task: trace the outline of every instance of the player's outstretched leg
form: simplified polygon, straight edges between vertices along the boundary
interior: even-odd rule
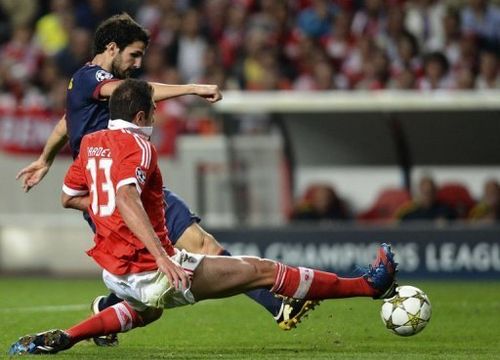
[[[230,258],[206,256],[194,273],[191,288],[194,298],[198,300],[235,295],[252,289],[265,287],[277,295],[302,300],[318,300],[355,297],[368,297],[379,298],[390,295],[395,287],[395,277],[397,270],[397,264],[394,260],[394,256],[389,245],[381,244],[377,257],[363,276],[352,278],[340,278],[337,274],[303,267],[294,267],[270,260],[252,257]],[[221,277],[225,281],[220,281]]]

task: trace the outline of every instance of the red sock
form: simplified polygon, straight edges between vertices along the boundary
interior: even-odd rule
[[[375,296],[375,291],[363,277],[351,278],[343,278],[339,277],[335,274],[301,267],[297,268],[278,263],[277,273],[274,284],[271,291],[278,294],[293,298],[302,299],[318,300],[336,298],[345,298],[359,296]]]
[[[85,339],[114,333],[125,332],[131,329],[142,325],[143,321],[136,311],[131,308],[127,303],[123,301],[108,308],[65,331],[70,337],[73,344]]]

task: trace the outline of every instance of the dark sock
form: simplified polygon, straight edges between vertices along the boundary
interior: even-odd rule
[[[282,303],[282,299],[278,298],[272,293],[266,289],[257,289],[246,292],[246,295],[258,303],[274,316],[277,316],[280,310]],[[223,249],[218,255],[225,256],[232,256],[227,250]]]
[[[117,297],[114,293],[110,293],[108,296],[100,300],[98,305],[99,311],[101,311],[118,303],[123,301],[123,300]]]

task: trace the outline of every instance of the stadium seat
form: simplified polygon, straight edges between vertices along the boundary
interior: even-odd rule
[[[398,188],[387,188],[382,190],[373,205],[367,210],[358,215],[357,219],[361,221],[379,222],[386,223],[394,220],[396,212],[405,204],[411,201],[411,195],[406,189]]]
[[[458,183],[446,183],[440,186],[437,192],[437,199],[438,201],[447,205],[454,209],[456,213],[458,218],[462,219],[467,217],[470,209],[474,206],[475,202],[466,186],[462,184]]]

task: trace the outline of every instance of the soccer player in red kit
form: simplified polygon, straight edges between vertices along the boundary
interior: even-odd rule
[[[124,301],[110,307],[66,330],[52,330],[22,337],[10,347],[10,355],[55,353],[67,349],[82,340],[113,333],[124,332],[136,327],[144,326],[159,318],[164,309],[195,303],[205,299],[231,296],[258,288],[265,288],[278,295],[299,299],[319,300],[360,296],[379,298],[391,296],[395,288],[396,264],[389,245],[382,243],[376,259],[362,277],[342,278],[335,274],[307,268],[289,266],[272,260],[253,257],[231,257],[198,255],[174,249],[169,239],[165,223],[163,200],[163,183],[154,146],[148,141],[154,119],[153,88],[143,80],[125,80],[114,92],[109,101],[111,119],[107,129],[83,136],[79,154],[68,171],[63,186],[62,202],[65,207],[88,211],[96,227],[95,246],[87,252],[103,269],[103,279],[107,287]]]
[[[102,22],[95,32],[93,44],[94,58],[74,73],[69,84],[66,96],[67,102],[66,113],[56,126],[49,137],[39,158],[19,172],[17,178],[22,180],[23,190],[28,191],[39,183],[47,173],[59,150],[68,142],[74,159],[80,151],[80,143],[84,135],[107,128],[109,119],[108,100],[116,87],[136,69],[140,68],[150,39],[148,32],[125,13],[110,17]],[[171,242],[178,249],[210,255],[231,255],[215,238],[201,226],[201,218],[192,211],[182,198],[169,189],[164,188],[165,219]],[[255,289],[246,294],[269,312],[282,330],[291,330],[315,307],[316,302],[277,298],[265,289]],[[153,86],[155,102],[189,94],[197,95],[213,103],[222,99],[222,95],[217,85],[200,84],[175,85],[156,83],[149,83]],[[106,296],[99,296],[92,301],[91,310],[96,313],[121,301],[113,292]],[[118,339],[113,333],[107,336],[93,339],[98,346],[114,346],[118,344]],[[84,216],[94,230],[95,226],[84,211]]]

